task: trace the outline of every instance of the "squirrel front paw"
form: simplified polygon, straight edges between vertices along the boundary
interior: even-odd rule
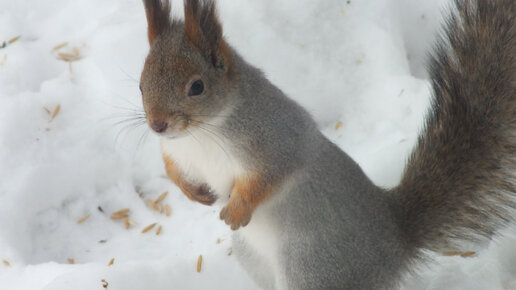
[[[207,184],[201,184],[201,185],[197,187],[192,191],[190,192],[192,199],[202,204],[207,205],[211,205],[215,202],[217,198]]]
[[[224,220],[226,224],[230,225],[232,230],[236,230],[240,227],[243,227],[247,225],[251,219],[252,211],[247,202],[240,196],[230,199],[228,204],[221,210],[220,215],[220,219]]]

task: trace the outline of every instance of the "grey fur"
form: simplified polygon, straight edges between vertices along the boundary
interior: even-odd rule
[[[186,119],[193,116],[202,116],[205,123],[229,107],[233,108],[225,123],[215,130],[231,142],[231,149],[251,172],[259,172],[264,178],[264,182],[278,185],[271,198],[259,206],[252,219],[260,219],[275,229],[277,242],[279,271],[272,270],[267,260],[254,250],[238,232],[233,241],[236,254],[255,279],[265,288],[314,289],[379,289],[395,287],[413,262],[419,259],[421,249],[439,250],[450,249],[457,239],[470,239],[480,236],[490,237],[505,223],[510,220],[509,209],[514,208],[516,160],[516,63],[516,0],[456,0],[458,14],[449,18],[443,40],[439,43],[430,68],[434,90],[432,110],[427,119],[427,125],[409,162],[400,185],[389,191],[383,190],[372,183],[353,160],[323,136],[308,113],[268,81],[261,72],[247,63],[230,47],[227,54],[212,48],[220,44],[222,32],[215,17],[208,17],[203,27],[212,27],[206,33],[219,33],[218,37],[204,37],[209,43],[196,48],[185,34],[184,25],[175,19],[152,45],[141,80],[145,110],[154,117],[176,115]],[[193,75],[200,75],[207,85],[206,93],[198,98],[185,98],[185,87]],[[203,11],[202,15],[215,15],[212,1],[187,0],[187,6],[193,2]]]
[[[457,238],[465,240],[475,240],[482,236],[491,237],[500,227],[511,219],[510,211],[515,208],[516,172],[516,1],[509,0],[473,1],[457,0],[457,12],[448,19],[444,34],[438,43],[430,67],[434,96],[430,114],[427,119],[426,128],[419,141],[405,170],[404,176],[399,186],[393,191],[403,207],[402,225],[407,241],[412,247],[436,250],[453,249]]]

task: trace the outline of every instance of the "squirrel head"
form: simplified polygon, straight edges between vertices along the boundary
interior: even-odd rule
[[[228,92],[230,87],[231,65],[230,50],[222,35],[222,28],[217,16],[214,1],[206,0],[185,0],[184,7],[185,17],[184,22],[170,17],[171,6],[169,1],[151,0],[143,0],[148,24],[148,38],[150,46],[150,51],[146,59],[140,82],[140,88],[148,123],[152,130],[162,136],[169,137],[175,137],[188,132],[189,127],[195,128],[199,124],[220,114],[228,105]]]

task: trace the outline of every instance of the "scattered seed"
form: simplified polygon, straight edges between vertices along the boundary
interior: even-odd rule
[[[443,255],[448,256],[453,256],[460,255],[461,252],[457,251],[446,251],[448,252],[444,252]]]
[[[6,53],[0,61],[0,67],[4,65],[5,65],[5,64],[7,60],[7,55]]]
[[[129,218],[127,218],[124,220],[125,228],[128,229],[132,226],[136,225],[136,222],[135,222]]]
[[[114,220],[118,220],[127,218],[129,216],[126,214],[120,214],[118,215],[111,215],[111,217],[110,218]]]
[[[61,107],[59,103],[54,110],[51,117],[51,121],[57,116],[60,111]]]
[[[158,204],[166,198],[168,194],[168,191],[166,191],[162,193],[154,202],[156,204]]]
[[[10,267],[10,262],[6,260],[3,260],[3,264],[8,267]]]
[[[216,243],[219,244],[223,241],[222,240],[221,238],[217,238]]]
[[[54,46],[52,50],[55,51],[56,51],[68,45],[68,42],[64,42],[59,44],[55,46]]]
[[[129,213],[130,209],[129,208],[126,208],[122,209],[113,213],[110,218],[114,220],[124,219],[129,217]]]
[[[477,253],[472,251],[469,251],[462,253],[460,256],[464,258],[472,256],[476,254]]]
[[[128,214],[130,210],[129,208],[126,208],[122,209],[113,213],[112,215],[121,215]]]
[[[103,213],[104,211],[102,207],[100,206],[98,206],[97,209],[101,212]]]
[[[202,255],[199,255],[197,262],[197,272],[200,273],[201,271],[203,258]]]
[[[102,287],[106,289],[108,288],[109,283],[104,279],[101,280],[102,283]]]
[[[73,258],[68,258],[67,260],[69,264],[75,264],[75,262]]]
[[[340,120],[339,122],[337,122],[335,126],[335,130],[337,130],[341,128],[343,124]]]
[[[49,114],[50,116],[51,112],[48,108],[44,107],[44,109],[47,113],[48,114]]]
[[[152,223],[154,224],[151,224],[146,227],[142,230],[142,233],[145,233],[151,230],[157,223]]]
[[[162,227],[160,224],[156,231],[156,235],[160,235],[162,231]]]
[[[105,243],[108,241],[106,240],[99,240],[99,243]]]
[[[88,214],[84,216],[77,221],[78,224],[80,224],[86,221],[91,215],[92,214]]]
[[[157,211],[159,211],[159,207],[158,206],[153,200],[147,199],[147,204],[152,208]]]
[[[66,53],[58,53],[58,59],[60,59],[64,61],[71,62],[80,60],[81,58],[79,54],[74,52],[74,54]]]
[[[227,249],[227,255],[230,256],[232,255],[232,248],[231,247]]]
[[[112,258],[107,265],[108,266],[110,266],[114,264],[114,258]]]
[[[8,39],[8,42],[6,43],[11,44],[19,40],[21,36],[20,34],[19,36],[17,36],[13,38],[12,37],[9,41]]]
[[[165,214],[166,216],[170,216],[171,214],[171,208],[169,204],[166,204],[164,208],[165,210]]]
[[[448,256],[454,256],[469,257],[476,254],[476,252],[470,251],[463,252],[459,251],[447,251],[449,252],[444,252],[443,255]]]

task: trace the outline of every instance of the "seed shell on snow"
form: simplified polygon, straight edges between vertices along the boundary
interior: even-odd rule
[[[78,224],[80,224],[84,222],[88,219],[90,218],[91,214],[88,214],[84,216],[77,221]]]
[[[163,226],[159,225],[156,231],[156,235],[160,235],[162,231],[162,227]]]
[[[197,262],[197,272],[199,273],[201,272],[203,259],[202,255],[199,255]]]
[[[7,60],[7,54],[4,54],[4,55],[0,61],[0,66],[1,68],[4,64],[5,66],[5,64]]]
[[[61,105],[59,103],[55,108],[51,116],[51,119],[48,121],[50,122],[54,120],[55,118],[59,113],[61,109]]]
[[[149,231],[156,226],[157,223],[152,223],[154,224],[151,224],[145,227],[142,231],[142,233],[145,233]]]
[[[148,200],[146,201],[149,207],[150,207],[159,212],[160,210],[160,206],[155,203],[156,202],[150,199],[146,199]]]
[[[131,211],[130,210],[129,208],[125,208],[123,209],[122,209],[113,213],[112,215],[120,215],[127,214]]]
[[[135,226],[136,224],[137,223],[129,218],[125,218],[124,222],[126,230],[127,228],[128,230],[131,226]]]
[[[337,122],[335,126],[335,130],[339,130],[342,126],[344,124],[340,121],[338,122]]]
[[[55,51],[56,51],[68,45],[68,42],[64,42],[59,44],[55,46],[54,46],[52,50]]]
[[[465,258],[470,257],[476,254],[477,253],[472,251],[469,251],[465,252],[459,255],[462,257]]]
[[[11,44],[19,40],[21,36],[20,34],[19,36],[17,36],[8,40],[8,44]]]
[[[114,258],[112,258],[107,265],[110,266],[114,264]]]
[[[126,214],[122,214],[120,215],[111,215],[111,217],[110,218],[114,220],[118,220],[127,218],[129,216]]]
[[[166,191],[162,193],[154,202],[156,204],[158,204],[166,198],[168,194],[168,191]]]
[[[129,216],[130,209],[126,208],[120,210],[115,212],[111,215],[111,219],[116,220],[128,218]]]

